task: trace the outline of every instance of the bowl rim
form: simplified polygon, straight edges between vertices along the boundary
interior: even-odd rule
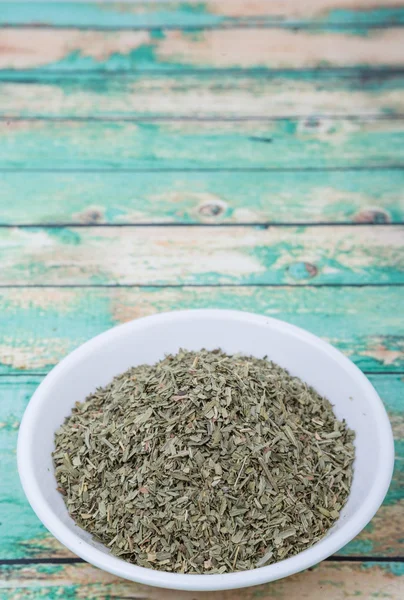
[[[138,583],[164,588],[193,591],[209,591],[241,588],[270,582],[304,570],[318,563],[333,554],[350,541],[364,528],[378,510],[389,488],[394,464],[394,444],[391,426],[384,406],[375,389],[359,368],[333,346],[302,328],[274,318],[248,312],[215,308],[211,309],[193,309],[165,312],[136,319],[114,327],[92,338],[72,351],[53,368],[35,391],[26,408],[19,430],[17,448],[18,471],[24,492],[35,513],[49,531],[67,548],[86,561],[110,573]],[[36,418],[46,402],[48,388],[55,383],[62,372],[80,362],[84,356],[95,351],[100,344],[111,343],[128,330],[134,331],[149,327],[152,321],[156,324],[170,321],[191,320],[196,318],[229,319],[267,326],[272,329],[281,330],[315,346],[327,354],[359,381],[366,396],[377,416],[377,426],[382,443],[380,450],[382,455],[372,488],[359,510],[336,531],[331,531],[329,535],[308,549],[293,556],[271,565],[239,572],[220,574],[182,574],[160,571],[138,566],[101,551],[72,532],[49,507],[44,494],[35,477],[31,450]]]

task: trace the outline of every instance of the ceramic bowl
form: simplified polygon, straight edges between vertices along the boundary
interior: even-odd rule
[[[190,310],[160,314],[132,321],[112,329],[94,338],[71,353],[50,372],[35,392],[24,414],[18,437],[18,468],[24,491],[38,517],[52,534],[75,554],[103,570],[130,580],[154,586],[176,589],[200,591],[231,589],[256,585],[282,578],[306,569],[338,551],[358,534],[372,518],[383,500],[391,480],[394,453],[392,433],[387,414],[376,391],[358,368],[332,346],[304,330],[278,320],[253,314],[228,310]],[[61,495],[57,493],[51,454],[54,447],[54,433],[77,401],[81,401],[97,387],[105,385],[116,375],[137,364],[157,362],[167,353],[176,353],[180,347],[190,350],[221,348],[228,353],[240,352],[258,357],[267,356],[312,386],[331,401],[338,419],[344,418],[356,434],[356,454],[351,492],[339,519],[322,540],[303,552],[275,564],[251,570],[220,575],[175,574],[139,567],[111,555],[106,547],[92,540],[90,535],[77,526],[68,514]]]

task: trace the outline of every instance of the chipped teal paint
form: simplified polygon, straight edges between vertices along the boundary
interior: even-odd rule
[[[395,562],[391,561],[393,562],[388,562],[378,563],[377,567],[386,572],[395,576],[404,576],[404,563],[400,562]],[[372,562],[368,562],[364,561],[361,565],[361,569],[365,570],[369,570],[374,569],[376,563]],[[383,593],[377,596],[383,598],[389,597]]]
[[[1,558],[9,558],[26,555],[27,551],[23,544],[31,539],[45,534],[46,530],[38,520],[35,514],[27,503],[18,478],[16,462],[16,453],[17,431],[14,424],[20,420],[31,395],[39,383],[38,379],[34,380],[30,379],[14,383],[10,389],[10,380],[0,379],[0,392],[1,396],[0,409],[0,475],[1,481],[0,504],[0,550]],[[15,544],[19,545],[18,550]]]
[[[393,7],[381,6],[377,8],[369,8],[366,10],[359,10],[355,12],[347,9],[334,9],[327,14],[320,22],[329,25],[342,25],[349,26],[356,22],[357,25],[361,24],[370,26],[373,25],[377,27],[400,25],[404,24],[404,7]]]
[[[150,34],[150,42],[140,44],[137,48],[123,54],[119,53],[113,53],[104,60],[98,60],[90,56],[83,56],[79,50],[72,51],[62,59],[48,63],[40,67],[32,68],[29,73],[39,75],[45,72],[64,72],[68,73],[72,71],[77,72],[95,72],[100,71],[104,73],[119,71],[120,73],[127,72],[148,71],[165,72],[180,71],[184,69],[189,69],[190,65],[185,62],[177,62],[169,58],[168,60],[160,59],[156,54],[159,40],[164,38],[165,34],[164,30],[156,30],[160,32],[158,34],[155,29],[154,35]],[[204,68],[199,66],[194,67],[190,67],[197,71]],[[0,76],[3,74],[0,69]]]
[[[393,256],[391,263],[360,265],[353,266],[350,260],[357,252],[361,253],[361,249],[355,249],[350,245],[344,250],[328,252],[326,248],[318,254],[314,264],[302,261],[302,256],[311,252],[305,249],[304,241],[305,233],[309,232],[309,228],[296,228],[295,232],[296,236],[291,243],[289,240],[274,242],[266,241],[265,245],[257,244],[247,252],[242,254],[255,258],[260,268],[244,276],[238,277],[234,281],[250,285],[266,284],[305,283],[309,282],[317,284],[368,284],[376,282],[380,284],[404,283],[404,263],[400,257],[399,249],[393,251]],[[231,283],[232,277],[216,272],[216,283]],[[278,268],[281,257],[283,259],[282,268]],[[284,258],[287,252],[288,259],[286,264]],[[382,252],[383,244],[380,244],[379,251]],[[300,231],[303,235],[299,236]]]
[[[395,223],[404,222],[404,170],[371,170],[365,171],[325,172],[288,172],[280,174],[275,172],[259,172],[252,174],[248,172],[188,172],[178,173],[160,172],[157,178],[155,173],[79,173],[41,172],[25,174],[6,172],[0,173],[0,224],[95,223],[178,223],[265,222],[284,223],[313,222],[351,222],[357,220],[371,221],[384,215],[386,220]],[[208,218],[204,215],[205,207],[215,216]],[[212,213],[211,207],[219,209],[217,213]]]
[[[370,556],[373,554],[373,550],[374,546],[371,540],[365,540],[356,538],[353,540],[339,552],[340,555],[345,556]],[[372,523],[370,523],[365,529],[365,530],[369,535],[373,528]]]
[[[378,375],[376,380],[377,382],[377,391],[382,398],[389,397],[389,410],[393,413],[399,415],[404,413],[404,374],[399,375],[392,376],[386,375]],[[404,455],[404,446],[400,452]],[[397,443],[400,440],[396,440]],[[404,463],[403,468],[404,470]]]
[[[103,330],[111,327],[117,323],[108,314],[110,309],[109,298],[97,294],[92,297],[90,312],[86,297],[79,298],[70,306],[68,299],[62,309],[50,307],[46,310],[29,306],[24,310],[15,310],[12,304],[8,304],[6,299],[1,308],[8,314],[10,321],[0,320],[0,344],[6,344],[12,338],[20,340],[22,347],[26,347],[27,339],[27,332],[36,339],[33,353],[43,356],[42,371],[44,366],[47,371],[54,363],[53,350],[48,350],[56,345],[65,353],[71,351],[74,347],[83,343]],[[0,374],[14,371],[3,362],[0,367]],[[75,317],[72,321],[71,316],[76,310]]]
[[[176,83],[188,89],[198,86],[203,90],[214,84],[216,90],[229,89],[235,92],[245,86],[253,90],[257,95],[265,93],[269,85],[273,84],[275,88],[288,83],[294,86],[301,83],[314,85],[313,92],[343,90],[372,92],[376,94],[380,91],[399,90],[404,89],[404,74],[399,70],[367,69],[363,70],[356,67],[348,67],[343,69],[329,70],[303,69],[296,70],[280,69],[271,72],[271,80],[263,78],[262,70],[252,68],[243,70],[243,74],[236,78],[233,75],[214,70],[207,72],[202,71],[182,70],[175,74]],[[136,82],[140,84],[145,80],[154,81],[156,86],[163,81],[163,86],[172,82],[170,75],[156,72],[145,73],[133,71],[126,73],[124,78],[105,77],[104,73],[99,71],[67,73],[60,74],[38,68],[33,71],[5,69],[0,71],[0,83],[23,80],[40,84],[57,86],[68,95],[82,90],[103,93],[113,96],[114,93],[121,94]],[[91,115],[96,115],[96,105]]]
[[[141,169],[243,168],[346,168],[396,165],[404,161],[403,126],[400,120],[366,121],[354,124],[344,119],[318,121],[316,127],[307,120],[286,119],[267,123],[248,122],[242,123],[199,123],[195,121],[178,123],[132,122],[22,122],[16,127],[1,125],[0,161],[3,168],[29,168],[80,169],[128,168]],[[271,140],[271,143],[262,143],[262,139]]]
[[[14,574],[23,571],[27,568],[26,565],[16,564],[0,564],[0,579],[1,583],[8,580],[8,575]],[[64,567],[63,565],[40,564],[35,566],[35,570],[40,573],[48,574],[61,573]]]
[[[0,596],[1,600],[79,600],[85,598],[95,598],[100,599],[101,597],[90,592],[90,596],[84,596],[83,591],[91,590],[92,586],[73,584],[69,585],[68,581],[66,581],[66,566],[46,565],[0,565],[0,575],[1,589]],[[112,600],[113,596],[108,593],[102,596],[102,600]],[[34,581],[27,581],[27,571],[30,571]],[[16,578],[18,582],[16,586],[15,582]]]
[[[85,3],[59,2],[55,5],[50,2],[30,2],[12,3],[2,3],[2,11],[0,15],[0,24],[26,25],[38,23],[62,27],[71,26],[75,27],[112,28],[170,27],[174,26],[183,27],[195,26],[202,27],[211,27],[227,22],[224,17],[206,12],[206,8],[203,2],[192,4],[183,2],[161,3],[151,4],[143,3],[143,10],[136,14],[131,8],[122,4],[114,6],[113,2],[107,3]]]
[[[144,314],[177,309],[217,307],[236,309],[264,314],[290,322],[326,339],[347,355],[362,369],[368,371],[404,371],[404,326],[402,292],[400,288],[278,288],[210,289],[201,287],[197,289],[188,288],[163,290],[156,288],[121,290],[90,289],[58,290],[56,300],[50,301],[52,290],[27,291],[25,295],[23,290],[0,290],[0,345],[2,352],[1,373],[28,372],[44,373],[66,354],[85,341],[122,321],[122,313],[128,320],[133,314],[133,307],[143,307]],[[402,376],[395,379],[378,379],[380,386],[387,385],[382,394],[393,386],[394,410],[399,414],[402,402],[399,392],[403,385]],[[14,356],[27,356],[21,368],[15,367]],[[379,358],[378,349],[383,350],[387,355],[397,353],[397,358],[383,361],[383,351]],[[384,316],[380,320],[381,309]]]
[[[27,69],[31,75],[37,75],[54,72],[58,73],[99,72],[106,73],[113,72],[126,73],[143,71],[161,73],[211,71],[223,72],[231,71],[271,73],[288,65],[292,70],[296,69],[296,59],[291,55],[289,63],[279,64],[276,53],[263,55],[255,61],[241,67],[237,54],[230,54],[224,51],[228,58],[224,65],[209,56],[209,52],[201,55],[206,57],[204,62],[198,60],[198,48],[203,49],[205,44],[209,48],[209,29],[202,29],[198,32],[182,30],[181,35],[185,42],[188,39],[189,50],[182,49],[172,53],[169,50],[170,39],[166,41],[168,49],[164,49],[165,45],[159,42],[167,36],[167,30],[160,28],[148,33],[148,39],[131,50],[122,52],[113,52],[101,59],[95,58],[82,53],[79,40],[77,40],[78,48],[74,49],[75,40],[73,35],[71,45],[67,45],[63,58],[55,61],[50,53],[47,63],[42,57],[31,69]],[[314,54],[310,62],[314,69],[332,69],[341,67],[340,63],[332,58],[324,61]],[[362,61],[353,65],[356,69],[365,70],[373,68],[372,55],[365,52]],[[341,32],[341,45],[347,36],[363,37],[368,34],[362,29],[348,31],[344,28]],[[390,64],[388,58],[385,63],[379,63],[376,69],[394,69],[396,65],[394,61]],[[324,44],[327,44],[327,32],[310,31],[304,35],[324,35]],[[256,29],[257,35],[264,37],[266,30]],[[18,69],[5,67],[4,75]],[[112,32],[105,32],[98,37],[105,36],[106,41]],[[195,41],[196,56],[194,56],[192,41]],[[370,29],[369,36],[375,35],[374,31]],[[55,40],[58,33],[54,30]],[[347,65],[351,64],[347,58]],[[72,50],[68,52],[71,46]]]
[[[183,2],[148,4],[143,3],[143,11],[136,14],[121,4],[116,6],[111,2],[107,4],[60,2],[7,2],[2,4],[2,11],[0,15],[0,24],[24,25],[37,23],[62,27],[70,26],[111,28],[175,26],[182,27],[210,27],[220,25],[242,24],[246,23],[275,24],[282,27],[310,24],[327,29],[352,28],[361,28],[374,25],[381,26],[404,23],[404,8],[384,7],[359,11],[336,9],[315,18],[286,19],[281,16],[262,15],[254,17],[234,17],[209,13],[209,7],[206,2],[190,3]]]
[[[64,71],[68,74],[72,72],[76,73],[99,72],[105,74],[117,72],[121,75],[134,72],[141,72],[167,74],[176,74],[182,71],[186,73],[193,72],[231,72],[235,73],[244,72],[269,75],[278,70],[277,63],[268,64],[268,57],[264,58],[258,62],[247,67],[240,67],[236,62],[223,67],[208,63],[202,64],[192,62],[193,58],[191,51],[179,61],[168,55],[158,56],[158,39],[164,38],[164,29],[160,35],[150,39],[151,41],[140,45],[134,50],[123,53],[114,53],[104,60],[98,60],[88,56],[83,56],[79,50],[71,52],[62,59],[29,69],[29,74],[38,77],[48,72],[60,73]],[[331,70],[336,67],[334,63],[325,60],[321,60],[314,64],[313,69],[322,69]],[[355,65],[356,70],[362,72],[372,68],[372,63],[364,61]],[[379,69],[395,69],[388,63],[378,66]],[[12,76],[14,69],[5,69],[4,73],[5,77]],[[0,69],[0,77],[3,77],[3,72]],[[340,44],[343,44],[343,37]],[[186,32],[181,32],[185,36]]]
[[[75,231],[66,228],[60,229],[57,228],[52,230],[51,236],[55,238],[63,244],[74,245],[79,245],[81,242],[81,237],[79,231],[75,230]]]
[[[394,445],[395,447],[395,453],[396,459],[394,473],[394,478],[390,487],[388,499],[386,499],[386,504],[393,504],[403,498],[404,482],[404,439],[395,439]],[[402,390],[400,399],[403,406],[403,392]],[[404,412],[403,407],[401,410],[401,415]]]
[[[30,397],[42,379],[38,377],[21,376],[17,377],[0,377],[0,392],[2,400],[0,405],[0,476],[2,483],[0,487],[0,558],[19,558],[29,556],[34,557],[39,553],[43,553],[44,547],[40,540],[45,538],[45,530],[30,508],[23,494],[18,478],[16,467],[15,451],[17,439],[17,429],[16,424],[21,418]],[[374,375],[369,378],[382,396],[384,402],[392,418],[395,414],[395,408],[400,404],[404,391],[404,382],[395,376],[380,376]],[[371,541],[358,542],[354,541],[343,549],[342,554],[372,556],[372,546]],[[392,504],[402,500],[404,495],[404,486],[398,487],[398,494],[394,493],[395,478],[391,489],[385,502]],[[404,460],[404,445],[400,445],[396,463]],[[52,567],[52,573],[57,573],[60,567]],[[36,540],[35,544],[27,543],[31,540]],[[383,383],[379,390],[379,380]],[[8,525],[13,522],[13,528]]]

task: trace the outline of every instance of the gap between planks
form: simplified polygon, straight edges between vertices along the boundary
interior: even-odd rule
[[[187,33],[201,33],[208,31],[249,30],[247,29],[263,30],[282,29],[296,31],[331,32],[348,32],[361,35],[368,30],[375,31],[389,29],[402,28],[404,24],[404,14],[401,19],[378,22],[360,23],[336,21],[331,23],[324,23],[312,21],[301,22],[297,21],[260,23],[253,20],[242,22],[207,24],[183,25],[178,23],[150,25],[146,24],[140,25],[77,25],[73,23],[62,24],[8,23],[0,24],[0,30],[34,29],[64,31],[73,29],[79,32],[93,31],[100,32],[136,32],[140,31],[153,32],[175,31]]]
[[[198,167],[165,167],[151,168],[146,167],[132,168],[128,167],[116,168],[106,166],[101,169],[93,167],[77,168],[62,168],[58,167],[52,168],[26,167],[0,167],[0,173],[106,173],[214,173],[284,173],[307,172],[319,173],[324,172],[387,171],[404,170],[404,163],[383,165],[381,164],[367,165],[316,167],[300,167],[296,166],[290,167]]]
[[[102,289],[130,289],[134,288],[145,289],[156,288],[154,289],[209,288],[381,288],[404,287],[404,282],[396,282],[384,283],[380,282],[360,283],[308,283],[258,283],[206,283],[194,284],[190,283],[170,284],[147,283],[145,284],[134,283],[124,284],[115,283],[107,284],[42,284],[0,284],[0,289]]]
[[[281,222],[283,221],[252,222],[219,222],[215,223],[207,222],[155,222],[111,223],[92,223],[72,222],[64,223],[42,222],[36,223],[24,223],[20,224],[6,223],[0,223],[0,229],[59,229],[80,228],[109,228],[113,227],[124,228],[143,228],[156,227],[160,228],[167,227],[185,228],[192,227],[199,228],[214,227],[235,228],[239,227],[252,228],[258,228],[264,230],[274,227],[350,227],[376,227],[387,226],[389,227],[402,226],[404,221],[386,222],[370,222],[342,221],[338,222],[324,221],[313,222],[309,221]]]
[[[368,66],[364,65],[344,66],[328,66],[294,68],[290,67],[274,68],[260,66],[252,67],[233,67],[223,68],[219,70],[211,67],[201,67],[197,69],[190,67],[184,67],[179,70],[175,68],[161,68],[157,67],[149,69],[133,70],[118,68],[114,70],[102,69],[95,70],[89,69],[72,69],[68,71],[56,67],[49,70],[38,68],[31,70],[0,69],[0,82],[13,82],[26,83],[41,82],[55,78],[85,80],[105,78],[124,78],[130,80],[146,75],[151,76],[165,76],[174,75],[179,78],[191,76],[201,76],[208,75],[220,79],[224,76],[261,77],[306,76],[336,76],[344,78],[354,78],[372,77],[385,78],[404,75],[404,66]]]
[[[38,558],[2,559],[0,557],[0,565],[10,565],[51,564],[81,564],[83,563],[92,564],[78,557],[52,558],[45,558]],[[404,557],[398,556],[389,557],[367,556],[349,556],[333,555],[326,558],[321,562],[336,562],[357,563],[361,562],[382,563],[404,563]]]
[[[4,114],[0,115],[0,122],[4,122],[8,124],[15,122],[46,122],[67,123],[71,122],[86,123],[116,123],[125,122],[134,123],[165,122],[218,123],[223,122],[227,123],[250,122],[275,122],[309,120],[311,116],[316,119],[329,119],[341,121],[348,121],[361,122],[365,123],[375,121],[400,121],[404,119],[404,113],[399,113],[390,115],[384,114],[328,114],[315,112],[311,115],[306,114],[277,116],[255,115],[230,116],[220,115],[216,116],[170,115],[121,116],[117,117],[104,115],[96,116],[83,116],[69,115],[63,116],[43,115],[19,116]]]

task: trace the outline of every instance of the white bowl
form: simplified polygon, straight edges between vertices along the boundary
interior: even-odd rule
[[[33,395],[23,417],[18,440],[18,468],[23,488],[37,516],[57,539],[78,556],[104,570],[127,579],[154,586],[176,589],[201,591],[230,589],[251,586],[275,580],[306,569],[336,552],[356,536],[371,519],[383,500],[391,479],[394,456],[392,432],[386,412],[376,391],[357,367],[333,347],[304,330],[275,319],[243,312],[224,310],[188,310],[161,314],[144,318],[121,325],[96,337],[75,350],[51,371]],[[240,352],[258,357],[265,355],[311,385],[331,401],[339,418],[345,418],[348,424],[356,433],[356,455],[351,493],[338,521],[322,540],[310,548],[292,557],[272,565],[246,571],[226,574],[200,575],[168,573],[136,566],[111,555],[106,547],[92,540],[90,535],[77,526],[68,514],[61,495],[57,493],[51,454],[54,447],[54,434],[77,400],[81,401],[97,387],[105,385],[116,375],[137,364],[155,362],[168,353],[176,353],[180,347],[191,350],[220,348],[229,353]]]

